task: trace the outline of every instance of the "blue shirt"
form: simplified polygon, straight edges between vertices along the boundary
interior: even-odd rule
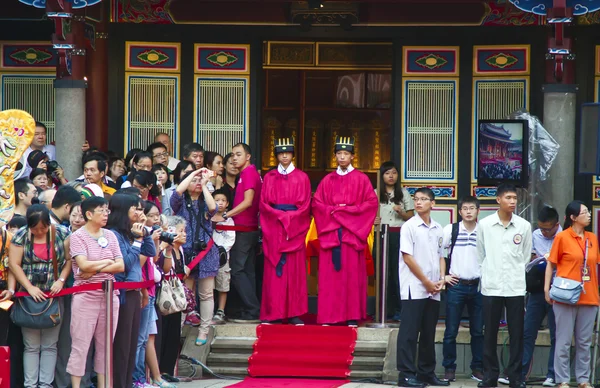
[[[532,234],[532,253],[538,257],[543,257],[547,254],[549,254],[551,250],[552,244],[556,235],[562,231],[562,226],[561,228],[560,224],[555,235],[550,238],[546,238],[542,233],[540,229],[536,229]]]
[[[119,233],[117,230],[111,229],[112,232],[116,235],[123,258],[125,269],[125,271],[114,275],[117,282],[142,282],[142,271],[140,263],[140,255],[143,255],[152,258],[156,255],[156,248],[151,236],[144,237],[141,247],[132,246],[128,239]],[[120,292],[120,303],[125,304],[125,292]]]

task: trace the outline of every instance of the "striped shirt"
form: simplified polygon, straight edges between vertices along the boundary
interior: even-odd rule
[[[478,262],[477,243],[477,225],[471,233],[466,229],[461,221],[459,224],[459,231],[456,242],[453,249],[451,261],[450,274],[457,276],[461,279],[469,280],[481,278],[481,273],[480,266]],[[444,226],[444,237],[443,246],[447,251],[447,256],[449,256],[450,252],[452,228],[452,224]]]
[[[15,246],[23,247],[24,248],[21,266],[28,279],[34,286],[39,288],[43,291],[48,291],[55,281],[52,257],[48,258],[48,254],[44,251],[45,257],[40,257],[35,254],[34,245],[30,237],[30,231],[28,227],[24,226],[15,234],[11,242]],[[65,263],[65,240],[69,237],[69,233],[68,229],[62,226],[55,226],[56,233],[54,243],[54,253],[50,252],[50,256],[56,255],[57,261],[57,270],[59,276]],[[48,240],[48,248],[51,243]]]
[[[122,256],[117,238],[113,232],[106,229],[102,229],[103,235],[108,241],[108,245],[104,248],[100,247],[98,240],[92,236],[82,227],[72,234],[70,244],[73,271],[75,279],[75,286],[84,284],[95,283],[100,283],[106,280],[114,280],[114,275],[109,273],[98,273],[87,279],[82,278],[77,264],[75,258],[77,256],[85,256],[88,261],[98,261],[106,259],[113,259],[122,258]]]

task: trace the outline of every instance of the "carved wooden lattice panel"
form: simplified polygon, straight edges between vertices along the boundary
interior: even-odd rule
[[[225,154],[231,152],[231,147],[238,142],[247,142],[249,100],[248,95],[248,77],[237,77],[219,78],[204,76],[196,76],[196,87],[195,140],[208,150]]]
[[[48,129],[47,138],[48,143],[53,142],[55,138],[55,97],[53,83],[55,76],[54,74],[45,75],[19,74],[3,74],[1,77],[1,110],[12,109],[18,109],[23,110],[31,114],[35,120],[44,123]]]
[[[403,140],[404,147],[403,158],[403,179],[417,181],[454,181],[456,164],[457,100],[457,80],[405,80],[404,85],[404,117]]]
[[[178,151],[179,105],[179,76],[144,75],[128,74],[127,79],[126,110],[126,131],[125,152],[133,148],[139,148],[146,149],[148,145],[154,142],[155,135],[159,133],[167,133],[173,141],[173,149]]]
[[[517,110],[524,109],[528,109],[528,78],[521,78],[519,79],[474,79],[474,103],[473,112],[474,116],[473,125],[473,156],[472,175],[474,182],[477,178],[477,164],[478,160],[477,153],[478,132],[477,130],[478,120],[499,119],[506,119],[511,114]]]

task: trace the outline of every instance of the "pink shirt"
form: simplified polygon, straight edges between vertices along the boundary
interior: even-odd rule
[[[250,165],[240,172],[239,180],[236,187],[234,200],[233,203],[233,208],[239,205],[244,199],[244,195],[247,190],[254,190],[254,197],[252,203],[252,205],[241,213],[233,217],[236,225],[251,227],[258,227],[258,219],[259,205],[262,186],[262,180],[254,165]]]
[[[148,257],[142,269],[142,277],[143,281],[152,280],[156,281],[161,279],[155,279],[154,275],[155,271],[155,265],[152,257]],[[147,288],[149,296],[155,296],[156,286],[155,284]]]
[[[114,275],[107,273],[99,273],[94,275],[88,279],[82,279],[80,275],[80,271],[75,259],[76,256],[85,256],[88,261],[98,261],[106,259],[115,259],[123,257],[121,253],[118,241],[115,235],[112,231],[106,229],[102,229],[104,236],[108,241],[108,245],[103,248],[100,246],[97,239],[93,237],[82,227],[71,235],[71,243],[70,248],[72,260],[72,266],[75,280],[74,284],[75,286],[83,284],[96,283],[100,283],[106,280],[114,280]]]

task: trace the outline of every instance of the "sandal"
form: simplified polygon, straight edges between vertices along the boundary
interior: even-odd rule
[[[174,384],[166,381],[164,380],[159,381],[155,380],[152,380],[152,384],[153,384],[159,387],[166,388],[177,388],[177,385]]]

